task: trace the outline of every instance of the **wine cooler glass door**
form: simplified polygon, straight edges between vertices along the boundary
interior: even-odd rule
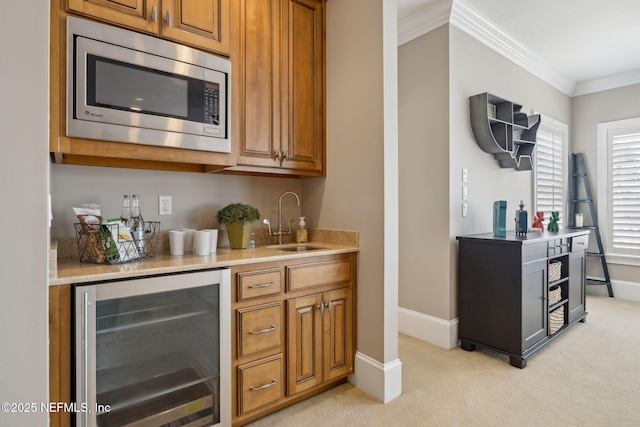
[[[229,393],[227,374],[229,357],[220,350],[228,351],[228,325],[223,325],[228,316],[220,308],[229,305],[224,296],[229,287],[223,280],[212,280],[212,273],[219,277],[223,271],[228,278],[228,269],[196,273],[156,277],[120,282],[76,287],[76,308],[80,321],[76,323],[76,401],[81,409],[76,418],[78,425],[89,426],[195,426],[222,425],[227,397]]]

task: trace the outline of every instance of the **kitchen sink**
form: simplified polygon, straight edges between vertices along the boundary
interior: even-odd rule
[[[293,252],[299,252],[316,250],[327,249],[326,247],[316,246],[311,245],[307,244],[301,244],[297,245],[281,245],[283,246],[277,245],[271,246],[268,248],[282,251]]]

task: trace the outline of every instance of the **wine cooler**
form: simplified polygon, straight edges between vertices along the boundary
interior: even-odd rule
[[[230,375],[230,271],[226,269],[212,269],[187,273],[147,276],[143,278],[76,285],[73,293],[74,307],[74,381],[75,422],[77,427],[136,426],[172,427],[183,426],[226,426],[231,424]]]

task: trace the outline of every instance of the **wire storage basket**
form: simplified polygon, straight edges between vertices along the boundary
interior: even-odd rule
[[[121,232],[119,223],[99,224],[74,223],[80,261],[99,264],[105,263],[114,264],[124,263],[141,259],[155,257],[159,241],[160,221],[145,221],[144,239],[136,241],[130,237],[130,233]]]

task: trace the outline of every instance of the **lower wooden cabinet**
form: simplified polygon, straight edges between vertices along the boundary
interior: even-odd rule
[[[276,402],[284,396],[283,376],[283,358],[282,353],[278,355],[238,367],[238,387],[239,391],[238,400],[238,409],[239,415],[249,413],[254,410]]]
[[[318,256],[302,259],[245,265],[232,268],[232,308],[234,327],[232,363],[234,370],[232,384],[234,400],[232,406],[234,425],[242,425],[325,390],[344,381],[349,374],[353,373],[356,337],[355,333],[356,253]]]
[[[352,362],[353,350],[349,332],[353,327],[353,322],[351,296],[351,288],[292,299],[287,301],[288,321],[288,394],[292,395],[310,389],[325,381],[350,373],[353,367]]]
[[[348,375],[354,372],[354,360],[356,344],[356,292],[357,252],[342,254],[322,255],[270,262],[239,265],[232,267],[232,316],[231,320],[232,340],[232,420],[234,426],[243,425],[346,381]],[[71,313],[70,300],[71,285],[49,286],[50,384],[50,399],[55,402],[70,402]],[[69,413],[51,413],[50,426],[67,426],[71,423]]]
[[[49,286],[49,402],[62,402],[70,404],[71,396],[70,374],[71,342],[70,332],[71,328],[71,299],[70,295],[71,285]],[[69,426],[71,421],[70,412],[66,411],[51,411],[49,418],[51,427],[62,427]]]

